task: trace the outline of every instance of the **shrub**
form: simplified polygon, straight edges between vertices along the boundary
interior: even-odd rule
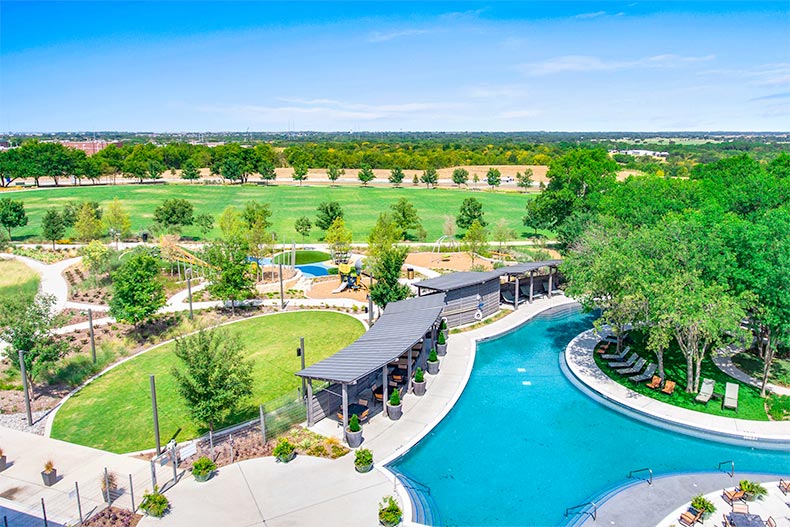
[[[217,466],[211,459],[205,456],[201,456],[193,463],[192,468],[192,474],[194,475],[201,476],[209,474],[215,470],[216,470]]]
[[[445,332],[440,331],[438,334],[437,340],[437,344],[442,345],[446,344],[446,339],[444,333]]]
[[[373,459],[372,452],[368,449],[363,448],[356,450],[355,455],[355,466],[364,466],[369,465],[373,463]]]
[[[273,451],[274,456],[278,458],[285,458],[290,457],[293,453],[295,449],[294,445],[289,442],[287,438],[280,438],[278,442]]]
[[[446,319],[442,318],[444,319],[441,319],[441,322],[439,327],[440,331],[444,331],[448,329],[447,328]]]
[[[349,431],[353,432],[357,432],[361,429],[358,416],[356,414],[352,414],[350,419],[349,422]]]
[[[49,460],[45,463],[44,468],[44,472],[48,474],[52,473],[55,469],[54,464],[52,460]]]
[[[716,510],[716,508],[712,502],[700,494],[694,497],[691,502],[691,506],[698,511],[702,511],[706,513],[713,514]]]
[[[424,382],[424,373],[422,369],[418,367],[415,372],[414,379],[415,382],[420,383]]]
[[[389,399],[389,404],[392,406],[397,406],[401,404],[399,391],[397,389],[392,391],[392,393]]]
[[[400,522],[402,515],[402,511],[398,504],[392,496],[386,496],[382,501],[382,502],[379,506],[379,518],[380,522],[386,525],[396,525]]]
[[[746,493],[746,494],[750,494],[756,498],[760,498],[764,497],[767,493],[767,489],[759,483],[747,480],[741,480],[739,483],[740,489]]]
[[[339,270],[338,269],[337,267],[331,267],[327,269],[327,274],[330,275],[338,275]]]
[[[140,506],[141,509],[151,516],[156,517],[162,517],[169,508],[169,501],[163,494],[159,492],[159,486],[154,486],[153,492],[149,493],[146,491],[143,496],[143,500]]]
[[[428,362],[438,362],[438,357],[435,349],[432,349],[430,353],[428,358]]]

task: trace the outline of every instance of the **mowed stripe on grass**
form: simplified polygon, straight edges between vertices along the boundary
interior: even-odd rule
[[[427,189],[423,187],[390,188],[283,186],[231,185],[224,186],[172,185],[128,185],[35,190],[8,192],[7,196],[24,202],[29,219],[28,225],[13,231],[14,239],[32,238],[41,239],[41,220],[47,207],[60,207],[71,201],[97,200],[104,206],[114,198],[120,199],[131,216],[133,232],[137,233],[151,225],[155,208],[165,199],[182,198],[192,202],[197,214],[206,213],[214,216],[216,226],[208,237],[219,236],[218,218],[226,206],[243,207],[247,201],[255,200],[271,204],[273,228],[283,240],[301,241],[302,237],[294,229],[295,220],[301,216],[308,216],[314,224],[317,206],[323,201],[338,201],[343,208],[347,226],[353,231],[354,241],[365,241],[379,214],[401,198],[406,198],[416,207],[429,241],[435,240],[443,234],[444,216],[449,215],[455,217],[464,199],[472,196],[482,202],[486,221],[492,225],[502,219],[522,237],[532,232],[522,224],[526,203],[535,195],[454,189]],[[314,226],[307,240],[315,242],[323,238],[323,231]],[[199,228],[193,226],[183,229],[184,236],[200,237]]]
[[[12,299],[23,298],[33,299],[37,293],[40,283],[40,277],[35,271],[20,261],[2,259],[0,262],[0,302],[5,302]]]
[[[162,443],[174,437],[179,441],[194,438],[203,432],[190,418],[186,404],[179,395],[172,371],[180,362],[173,352],[175,344],[171,343],[136,357],[117,367],[84,388],[68,400],[59,411],[53,424],[52,437],[83,445],[120,453],[149,449],[155,447],[148,375],[155,374]],[[295,390],[301,383],[294,374],[301,366],[295,352],[300,336],[305,336],[306,360],[309,365],[329,356],[351,343],[364,333],[364,326],[356,319],[347,315],[331,312],[305,311],[259,317],[227,325],[226,329],[240,337],[245,346],[246,354],[253,362],[254,393],[237,412],[217,428],[255,417],[258,406]]]

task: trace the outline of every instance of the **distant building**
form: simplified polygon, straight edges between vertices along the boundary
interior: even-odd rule
[[[612,155],[617,154],[621,154],[628,155],[636,157],[645,157],[666,158],[669,156],[669,152],[661,152],[645,150],[637,149],[631,150],[611,150],[608,152]]]
[[[122,146],[122,142],[108,142],[104,140],[97,140],[93,141],[58,141],[66,147],[84,151],[89,156],[93,155],[110,145],[118,147]]]

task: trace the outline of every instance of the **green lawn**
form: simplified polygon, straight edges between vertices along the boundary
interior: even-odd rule
[[[41,235],[41,220],[46,209],[75,200],[95,200],[105,205],[114,198],[119,198],[132,216],[132,231],[138,233],[152,223],[154,210],[162,200],[170,198],[185,198],[193,204],[197,213],[209,213],[215,217],[215,228],[208,237],[219,236],[218,218],[224,208],[230,205],[241,207],[248,201],[257,200],[271,204],[273,228],[282,241],[303,241],[294,228],[295,219],[304,215],[314,221],[318,204],[323,201],[335,200],[343,207],[347,225],[353,232],[354,241],[365,241],[379,214],[400,198],[405,197],[414,204],[428,234],[427,241],[432,242],[441,237],[445,214],[455,216],[464,198],[473,197],[482,202],[486,221],[492,225],[503,217],[521,239],[532,232],[521,224],[526,204],[534,195],[530,194],[444,189],[429,190],[422,187],[395,188],[262,186],[252,185],[236,186],[166,185],[124,185],[119,186],[84,187],[8,192],[3,196],[24,201],[29,220],[28,226],[12,230],[14,240],[39,239]],[[307,241],[318,242],[323,236],[323,231],[314,226]],[[199,228],[193,226],[184,229],[184,236],[200,237]],[[73,235],[70,229],[66,236]]]
[[[303,265],[327,261],[331,258],[330,254],[321,251],[309,250],[300,250],[296,252],[296,265]],[[275,263],[280,263],[280,259],[285,264],[290,264],[291,252],[286,252],[275,256],[273,260]]]
[[[737,354],[733,357],[733,361],[738,368],[755,378],[762,380],[763,374],[764,362],[755,355],[749,352],[746,352]],[[769,373],[769,382],[778,384],[786,387],[790,387],[790,358],[781,358],[776,355],[771,364],[771,369]]]
[[[599,354],[595,353],[595,359],[600,368],[615,381],[636,392],[663,402],[684,408],[714,415],[760,421],[768,421],[765,406],[765,400],[760,397],[758,389],[746,384],[741,383],[727,375],[717,368],[708,357],[703,361],[701,378],[710,378],[716,381],[715,393],[723,396],[726,382],[740,384],[738,411],[722,409],[722,399],[712,398],[706,406],[695,401],[696,393],[686,393],[685,388],[686,370],[685,359],[677,347],[673,346],[665,354],[664,362],[666,378],[674,381],[678,384],[674,394],[670,396],[647,387],[645,382],[637,384],[620,375],[608,366],[607,362],[602,360]],[[630,347],[649,362],[655,362],[655,354],[644,350],[643,341],[640,335],[632,333],[634,340]]]
[[[12,298],[34,298],[38,290],[40,282],[40,278],[38,274],[29,267],[23,263],[15,260],[0,260],[0,303],[3,303]]]
[[[162,444],[175,437],[180,441],[195,437],[202,432],[189,418],[186,406],[178,394],[171,370],[180,363],[173,353],[172,343],[141,355],[115,368],[70,398],[59,411],[53,424],[52,437],[75,443],[120,453],[153,448],[154,442],[149,384],[149,374],[155,374]],[[241,410],[219,427],[255,417],[258,406],[294,390],[300,385],[300,379],[293,374],[299,369],[300,361],[295,352],[300,336],[304,336],[308,365],[327,357],[354,341],[364,332],[363,324],[350,316],[331,312],[297,312],[279,314],[246,320],[230,325],[228,329],[239,334],[254,365],[254,394]]]

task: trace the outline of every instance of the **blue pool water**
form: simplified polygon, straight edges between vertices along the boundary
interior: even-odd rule
[[[650,466],[657,476],[675,472],[716,470],[720,461],[735,460],[736,471],[768,472],[786,475],[790,470],[790,452],[759,450],[703,440],[647,425],[607,408],[582,393],[566,379],[559,367],[559,355],[574,336],[591,327],[593,318],[574,309],[543,314],[510,334],[479,344],[473,371],[463,394],[448,416],[421,442],[391,466],[429,488],[444,525],[561,525],[565,508],[591,500],[610,487],[627,482],[628,471]]]
[[[295,266],[306,276],[311,277],[324,276],[328,275],[327,267],[321,265],[311,264],[307,264]]]

